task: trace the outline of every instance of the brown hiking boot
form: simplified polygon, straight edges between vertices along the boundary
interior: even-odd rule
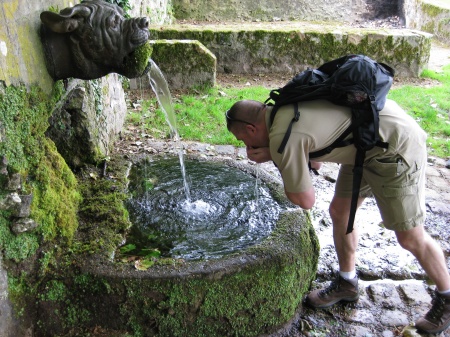
[[[442,295],[437,292],[435,292],[431,308],[424,317],[418,319],[415,325],[418,330],[432,334],[436,334],[445,330],[450,326],[450,296],[446,295],[447,296]]]
[[[343,301],[352,302],[358,300],[359,296],[358,289],[358,278],[356,277],[351,280],[347,280],[338,275],[336,279],[325,289],[320,289],[312,291],[306,298],[306,302],[313,307],[318,308],[326,308],[333,305],[339,301]]]

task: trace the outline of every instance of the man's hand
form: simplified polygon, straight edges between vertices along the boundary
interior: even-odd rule
[[[259,148],[247,147],[246,150],[248,159],[249,159],[258,163],[261,163],[266,162],[272,160],[269,147],[263,147]]]

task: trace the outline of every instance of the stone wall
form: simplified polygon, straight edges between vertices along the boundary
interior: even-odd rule
[[[250,23],[234,23],[204,24],[184,24],[161,27],[157,26],[150,26],[150,32],[155,38],[171,40],[184,39],[198,40],[217,57],[217,72],[254,74],[263,73],[280,73],[293,75],[309,67],[316,67],[325,62],[346,54],[363,54],[390,65],[396,70],[396,77],[417,77],[428,64],[429,55],[431,44],[431,34],[404,29],[375,29],[355,28],[302,22]]]
[[[168,24],[172,23],[174,19],[172,11],[172,0],[132,0],[132,8],[129,12],[131,17],[148,17],[153,24]]]
[[[405,20],[406,26],[410,28],[424,31],[433,34],[435,38],[445,44],[450,45],[450,4],[448,1],[438,0],[404,0],[404,4],[402,9]]]
[[[153,46],[152,59],[163,75],[166,80],[168,85],[171,90],[191,88],[210,88],[215,86],[216,82],[217,59],[213,53],[197,40],[185,40],[151,40],[150,43]],[[147,74],[140,78],[130,80],[130,89],[144,88],[147,89],[151,88],[150,82]]]
[[[178,19],[184,19],[204,21],[280,21],[278,20],[286,21],[290,20],[303,21],[328,21],[351,22],[388,16],[395,15],[399,12],[398,5],[398,1],[384,0],[347,0],[335,1],[325,0],[319,1],[297,0],[287,0],[283,1],[273,0],[261,0],[263,1],[249,0],[245,1],[233,0],[222,1],[218,0],[173,0],[174,16]]]
[[[54,251],[62,249],[76,228],[77,189],[75,179],[67,165],[78,166],[84,161],[90,161],[107,156],[112,143],[122,129],[126,113],[126,105],[122,78],[116,74],[111,74],[94,81],[69,80],[66,89],[60,95],[61,81],[55,83],[47,72],[43,48],[40,38],[40,13],[49,10],[60,10],[81,2],[65,0],[1,0],[0,8],[0,206],[8,195],[5,180],[13,174],[20,175],[23,183],[19,188],[26,190],[33,196],[31,218],[36,221],[37,230],[27,228],[24,233],[13,233],[13,216],[4,206],[0,208],[0,245],[2,249],[0,260],[0,337],[18,337],[33,336],[33,314],[24,309],[23,299],[34,291],[31,281],[21,290],[20,282],[33,278],[33,273],[40,263],[38,252],[43,249],[46,258],[51,257]],[[136,0],[130,16],[148,16],[152,23],[171,23],[171,0]],[[35,147],[23,153],[16,152],[6,145],[12,142],[21,150],[21,144],[12,140],[20,137],[19,132],[28,137],[27,141]],[[10,297],[12,292],[7,283],[14,284],[14,300]],[[75,96],[79,99],[70,101],[66,99]],[[42,248],[44,244],[51,244],[49,249]],[[47,271],[40,269],[40,278]],[[61,97],[60,102],[54,102],[55,97]],[[17,310],[27,311],[17,316]],[[31,307],[35,301],[32,297],[29,302]],[[50,137],[57,143],[57,151]],[[9,257],[6,251],[15,253]]]
[[[39,36],[40,21],[39,16],[42,11],[49,9],[50,5],[57,6],[64,8],[69,6],[70,1],[66,0],[58,0],[51,3],[45,0],[37,0],[33,1],[21,0],[16,0],[12,1],[2,1],[0,9],[0,81],[4,81],[6,85],[17,85],[24,84],[28,86],[32,84],[36,84],[48,92],[51,90],[53,82],[46,69],[45,64],[42,45]]]

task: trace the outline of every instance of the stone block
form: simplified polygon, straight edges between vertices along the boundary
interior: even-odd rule
[[[401,307],[403,306],[402,301],[396,288],[393,283],[377,283],[371,284],[368,288],[368,290],[374,300],[375,304],[379,305],[384,308],[392,309]]]
[[[153,46],[152,59],[156,65],[162,72],[170,89],[202,88],[207,87],[213,87],[216,82],[216,65],[217,63],[216,56],[201,43],[195,40],[153,40],[149,42]],[[130,80],[130,89],[145,88],[151,88],[149,74],[140,78]]]
[[[184,24],[165,26],[150,26],[150,33],[153,39],[164,40],[188,39],[199,41],[217,57],[217,72],[244,74],[283,73],[293,75],[304,70],[308,67],[316,67],[327,61],[340,57],[346,54],[364,54],[380,62],[384,62],[395,69],[397,77],[418,77],[422,71],[427,67],[431,48],[431,34],[407,29],[391,29],[357,28],[340,24],[327,23],[323,24],[307,22],[241,22],[237,23],[201,24]],[[169,58],[169,62],[176,63],[175,58]]]
[[[411,305],[427,305],[431,303],[431,297],[425,287],[423,283],[414,282],[407,282],[409,283],[399,285],[399,288],[404,295],[406,301]]]
[[[380,317],[380,321],[383,325],[388,326],[404,326],[409,324],[408,316],[405,312],[398,310],[383,310]]]
[[[96,163],[110,154],[112,145],[122,130],[127,110],[124,90],[117,74],[110,74],[97,80],[85,81],[74,79],[70,81],[67,91],[55,108],[49,120],[50,126],[46,132],[47,136],[52,139],[61,155],[70,167],[79,167],[86,163]]]

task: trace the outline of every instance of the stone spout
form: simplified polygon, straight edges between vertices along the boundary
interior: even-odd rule
[[[125,18],[123,9],[118,6],[99,0],[88,0],[74,6],[61,10],[59,14],[51,11],[45,11],[41,13],[41,38],[44,48],[47,69],[54,81],[71,77],[87,80],[99,78],[113,72],[123,75],[129,78],[139,77],[148,72],[151,47],[147,47],[149,38],[148,19],[143,17],[137,18]]]

